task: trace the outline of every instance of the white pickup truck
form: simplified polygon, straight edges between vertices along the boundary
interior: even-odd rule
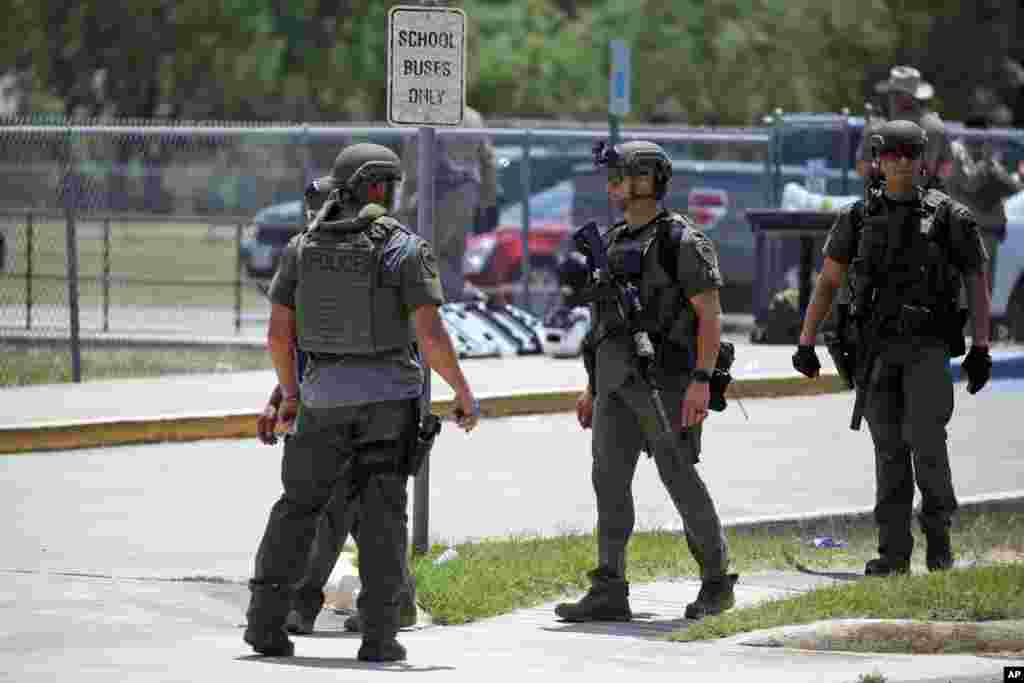
[[[1007,336],[1017,341],[1024,341],[1024,190],[1012,196],[1006,201],[1005,208],[1007,216],[1007,237],[999,246],[994,275],[994,283],[992,299],[992,319],[998,336]]]

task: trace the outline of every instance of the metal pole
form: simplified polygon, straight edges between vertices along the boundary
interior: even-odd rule
[[[618,144],[620,140],[620,126],[619,117],[613,114],[609,114],[609,145],[613,146]],[[607,200],[608,222],[609,226],[615,224],[616,220],[615,210],[610,195]]]
[[[530,212],[530,201],[532,180],[531,175],[531,149],[532,135],[531,130],[527,129],[524,134],[522,149],[523,160],[520,166],[520,175],[522,194],[522,221],[521,226],[522,258],[521,276],[523,284],[522,301],[523,307],[535,313],[530,305],[530,283],[531,269],[529,239],[531,217]]]
[[[433,227],[435,199],[434,174],[435,130],[432,126],[419,127],[417,167],[417,229],[420,236],[429,243],[433,243]],[[430,459],[426,458],[414,481],[413,538],[413,549],[415,554],[425,554],[429,549],[429,475]],[[422,404],[428,409],[431,404],[431,371],[425,356],[420,355],[424,372]]]
[[[840,191],[842,195],[848,195],[850,157],[851,151],[850,127],[849,118],[850,110],[844,107],[841,112],[843,116],[842,126],[843,128],[841,140],[841,187]]]
[[[109,219],[104,219],[103,223],[104,231],[103,272],[102,304],[103,312],[103,332],[109,332],[110,287],[110,269],[111,231]]]
[[[26,279],[26,329],[31,329],[32,321],[33,295],[33,278],[34,256],[34,217],[32,213],[28,213],[27,218],[27,226],[26,271],[25,277]]]
[[[67,183],[65,214],[66,222],[66,251],[70,325],[70,337],[72,372],[72,382],[81,383],[81,361],[78,275],[78,262],[75,209],[78,201],[78,181],[75,171],[74,156],[70,129],[67,138],[68,168],[65,178]]]
[[[236,268],[234,286],[234,310],[235,314],[234,327],[236,334],[240,334],[241,328],[242,288],[242,274],[243,270],[241,242],[242,242],[243,224],[237,223],[235,233],[236,261]]]

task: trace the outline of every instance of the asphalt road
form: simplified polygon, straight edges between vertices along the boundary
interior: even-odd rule
[[[152,445],[0,457],[0,538],[5,539],[0,569],[79,572],[118,576],[167,577],[210,575],[242,580],[250,575],[252,558],[271,505],[279,494],[280,447],[266,447],[253,440]],[[581,431],[569,414],[487,420],[470,436],[448,427],[441,435],[432,460],[430,526],[431,539],[453,541],[481,537],[591,530],[596,519],[590,480],[589,433]],[[747,401],[748,422],[735,404],[708,425],[701,468],[724,521],[869,506],[873,503],[873,464],[868,433],[848,430],[851,394]],[[1024,382],[1004,381],[972,398],[957,384],[957,412],[950,429],[953,474],[959,496],[1024,490],[1024,434],[1018,426]],[[633,483],[639,528],[679,528],[678,519],[650,461],[643,458]]]

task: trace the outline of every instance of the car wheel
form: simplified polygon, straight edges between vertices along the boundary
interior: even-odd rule
[[[1007,310],[1007,322],[1011,339],[1020,342],[1024,341],[1024,278],[1015,288],[1010,298]]]

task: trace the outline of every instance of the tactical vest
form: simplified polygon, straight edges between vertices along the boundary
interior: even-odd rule
[[[668,369],[688,369],[692,366],[696,331],[696,316],[677,279],[677,273],[669,271],[659,253],[666,249],[678,248],[678,244],[665,244],[659,240],[669,241],[673,228],[691,229],[689,222],[680,214],[663,211],[653,222],[637,231],[631,233],[627,223],[618,223],[605,234],[609,269],[615,277],[628,280],[639,288],[643,314],[637,322],[638,326],[649,333],[658,353],[659,364]],[[596,342],[614,336],[629,333],[628,324],[619,313],[615,300],[610,296],[602,296],[594,304],[594,338]]]
[[[394,239],[411,235],[399,222],[388,216],[381,216],[369,222],[357,219],[314,225],[300,237],[298,244],[298,280],[296,294],[296,317],[299,349],[321,354],[366,356],[407,348],[413,338],[413,328],[400,298],[399,273],[383,273],[382,258],[385,248]]]
[[[930,190],[923,194],[918,204],[907,209],[904,217],[895,216],[889,202],[880,201],[876,210],[866,210],[858,231],[856,255],[851,266],[849,279],[851,311],[855,316],[865,312],[890,317],[898,325],[901,313],[910,309],[930,312],[930,321],[924,321],[914,334],[946,338],[950,322],[959,309],[960,275],[951,263],[949,227],[946,221],[935,222],[941,210],[948,212],[949,198],[941,192]],[[907,334],[907,330],[889,326],[891,334]],[[865,291],[876,291],[872,302],[865,301]]]

